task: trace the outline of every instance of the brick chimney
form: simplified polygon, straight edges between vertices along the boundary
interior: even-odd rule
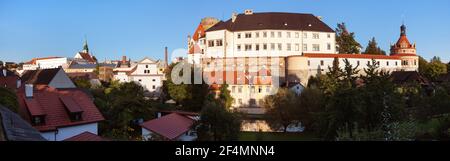
[[[164,63],[166,69],[168,66],[168,47],[165,47],[165,65]]]

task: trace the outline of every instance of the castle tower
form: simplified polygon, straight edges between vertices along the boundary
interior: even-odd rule
[[[400,70],[409,71],[417,71],[418,69],[418,60],[419,58],[416,51],[416,44],[411,44],[407,37],[406,30],[406,26],[403,24],[400,28],[401,30],[400,37],[396,44],[392,45],[391,46],[391,56],[399,56],[401,60],[401,65]]]

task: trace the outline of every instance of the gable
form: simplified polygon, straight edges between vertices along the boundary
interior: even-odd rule
[[[156,61],[149,58],[144,58],[144,59],[139,62],[139,63],[144,64],[152,64],[156,63]]]
[[[64,71],[65,70],[61,70],[63,69],[59,70],[57,74],[55,75],[51,81],[50,80],[49,86],[55,88],[76,88],[76,87],[72,81]]]

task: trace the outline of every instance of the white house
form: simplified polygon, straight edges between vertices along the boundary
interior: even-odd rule
[[[30,61],[23,64],[23,70],[29,70],[44,69],[61,68],[59,67],[66,68],[68,65],[68,59],[64,57],[46,57],[44,58],[35,58]]]

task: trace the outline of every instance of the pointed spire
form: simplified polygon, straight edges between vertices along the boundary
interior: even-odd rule
[[[401,27],[401,36],[406,36],[406,27],[404,23],[403,23]]]
[[[89,53],[89,51],[87,39],[86,34],[85,37],[83,48],[83,52],[85,53]]]

